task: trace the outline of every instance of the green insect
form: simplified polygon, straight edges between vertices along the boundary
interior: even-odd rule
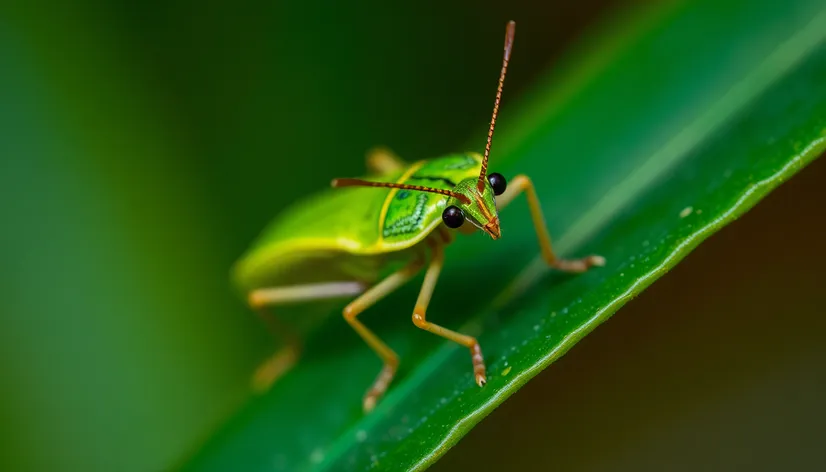
[[[372,175],[366,179],[334,179],[331,187],[351,187],[340,190],[329,189],[294,205],[274,221],[236,265],[234,274],[237,283],[247,295],[250,306],[269,322],[275,322],[263,310],[269,307],[311,300],[357,297],[343,309],[343,318],[379,356],[384,366],[363,399],[364,411],[369,412],[386,391],[399,365],[396,353],[359,320],[358,315],[400,287],[423,269],[427,271],[412,314],[413,325],[469,348],[476,382],[480,387],[486,383],[486,371],[481,349],[476,339],[433,323],[425,315],[444,262],[443,248],[454,240],[453,228],[465,234],[480,229],[495,240],[500,238],[499,212],[521,193],[526,195],[544,260],[552,267],[567,272],[582,272],[593,266],[603,266],[604,258],[595,255],[575,260],[558,259],[554,253],[537,196],[531,181],[526,175],[516,175],[508,185],[501,174],[487,172],[488,158],[515,30],[515,22],[507,24],[502,68],[484,154],[463,153],[407,164],[385,149],[376,149],[368,155],[367,166]],[[260,366],[253,379],[256,390],[266,389],[298,360],[302,341],[285,329],[277,329],[287,344]]]

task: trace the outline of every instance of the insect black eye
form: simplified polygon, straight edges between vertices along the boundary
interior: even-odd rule
[[[507,186],[507,182],[505,178],[502,174],[497,173],[493,173],[488,175],[488,180],[496,196],[501,195],[506,190]]]
[[[442,218],[445,224],[449,227],[455,229],[461,227],[464,222],[465,218],[463,213],[461,209],[453,205],[449,206],[443,211]]]

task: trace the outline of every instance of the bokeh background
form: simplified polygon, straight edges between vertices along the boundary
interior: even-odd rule
[[[408,158],[424,158],[483,142],[499,66],[504,22],[519,20],[516,51],[519,66],[509,73],[506,96],[515,98],[569,49],[610,18],[641,6],[630,1],[380,2],[349,3],[245,0],[224,5],[214,2],[137,2],[80,0],[68,5],[40,2],[0,6],[0,256],[2,260],[0,355],[0,470],[162,471],[178,462],[246,399],[249,372],[271,349],[270,338],[228,285],[228,268],[272,216],[291,201],[328,184],[330,176],[360,174],[366,149],[383,143]],[[823,314],[826,298],[815,289],[822,284],[822,222],[806,216],[821,209],[823,164],[817,164],[782,190],[797,212],[762,211],[727,230],[615,318],[499,410],[445,458],[444,469],[470,467],[479,450],[503,452],[496,460],[541,468],[547,441],[568,441],[573,469],[614,468],[584,453],[587,445],[599,447],[611,461],[624,456],[629,468],[676,454],[690,454],[701,464],[735,451],[775,451],[780,464],[800,456],[769,434],[794,431],[814,441],[825,414],[815,395],[825,393]],[[709,265],[731,254],[731,273],[709,278]],[[707,352],[680,353],[701,335],[711,337]],[[705,449],[674,449],[694,438],[717,438]],[[768,432],[722,448],[739,430]],[[773,316],[784,316],[787,337],[773,338]],[[774,343],[802,347],[783,358]],[[788,376],[808,383],[783,391]],[[575,431],[556,429],[556,421],[580,424]],[[628,425],[640,418],[651,420],[635,429]]]

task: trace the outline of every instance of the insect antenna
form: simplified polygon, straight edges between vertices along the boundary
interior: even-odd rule
[[[504,51],[503,64],[501,70],[495,102],[484,154],[481,166],[481,170],[477,186],[477,188],[480,193],[484,191],[485,180],[492,139],[501,99],[504,81],[510,57],[515,31],[515,22],[511,21],[507,24]]]
[[[368,187],[378,187],[403,189],[435,193],[453,197],[461,201],[465,204],[471,204],[469,198],[462,194],[450,190],[427,187],[422,186],[387,182],[377,182],[351,178],[340,178],[332,180],[331,185],[333,187],[361,186]]]

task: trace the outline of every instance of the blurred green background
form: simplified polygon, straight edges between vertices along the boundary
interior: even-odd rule
[[[503,26],[511,18],[519,22],[514,61],[506,89],[506,100],[515,100],[572,45],[607,18],[639,6],[626,1],[532,2],[369,2],[341,4],[248,0],[227,6],[214,2],[98,2],[81,0],[69,6],[35,2],[0,7],[0,199],[4,217],[0,243],[4,272],[0,295],[4,326],[0,333],[0,362],[3,385],[0,400],[0,470],[160,471],[181,459],[246,399],[248,375],[271,348],[270,338],[229,287],[228,268],[272,216],[292,200],[328,184],[330,176],[360,174],[366,149],[384,143],[406,158],[424,158],[483,142],[500,60]],[[826,304],[814,288],[784,304],[784,295],[823,278],[798,256],[766,258],[738,277],[740,298],[708,297],[702,284],[708,261],[700,263],[657,302],[634,302],[634,311],[659,314],[691,292],[708,303],[639,324],[629,344],[653,354],[666,339],[676,344],[708,333],[683,329],[677,322],[697,316],[749,316],[740,303],[776,285],[781,306],[790,312],[789,327],[810,323]],[[518,395],[447,456],[445,467],[475,458],[480,446],[510,448],[496,432],[522,430],[541,440],[523,454],[524,465],[541,464],[545,441],[558,441],[534,421],[525,429],[526,417],[548,406],[539,386]],[[591,356],[568,356],[561,364],[576,374],[582,390],[555,397],[555,411],[587,407],[580,397],[598,397],[607,387],[622,390],[625,383],[595,383],[607,373],[600,359],[617,359],[630,329],[613,320],[586,343]],[[815,231],[808,217],[778,225],[769,213],[756,228],[773,228],[773,239],[731,238],[721,255],[739,249],[743,262],[773,252],[764,245],[809,247],[790,238]],[[823,329],[807,329],[813,353],[806,364],[790,364],[800,376],[823,379]],[[593,414],[570,417],[587,430],[637,435]],[[635,452],[609,434],[594,440],[600,448],[610,444],[633,465]],[[722,341],[709,359],[743,352]],[[823,193],[813,184],[803,198],[824,202]],[[776,413],[766,430],[792,425]],[[669,440],[645,445],[669,453]],[[788,402],[817,409],[817,402],[801,403],[789,392]],[[824,384],[815,382],[804,391],[826,393]],[[683,405],[664,401],[663,416]],[[714,426],[713,419],[695,424],[698,432]],[[718,383],[710,380],[692,386],[715,389]],[[759,377],[762,364],[753,360],[749,368]],[[754,352],[773,353],[774,349],[758,344]],[[624,358],[631,370],[642,357]],[[757,330],[743,344],[761,340]],[[619,403],[612,412],[634,407]],[[694,378],[707,371],[695,366]],[[760,414],[756,405],[745,417]],[[674,374],[667,364],[656,368]]]

